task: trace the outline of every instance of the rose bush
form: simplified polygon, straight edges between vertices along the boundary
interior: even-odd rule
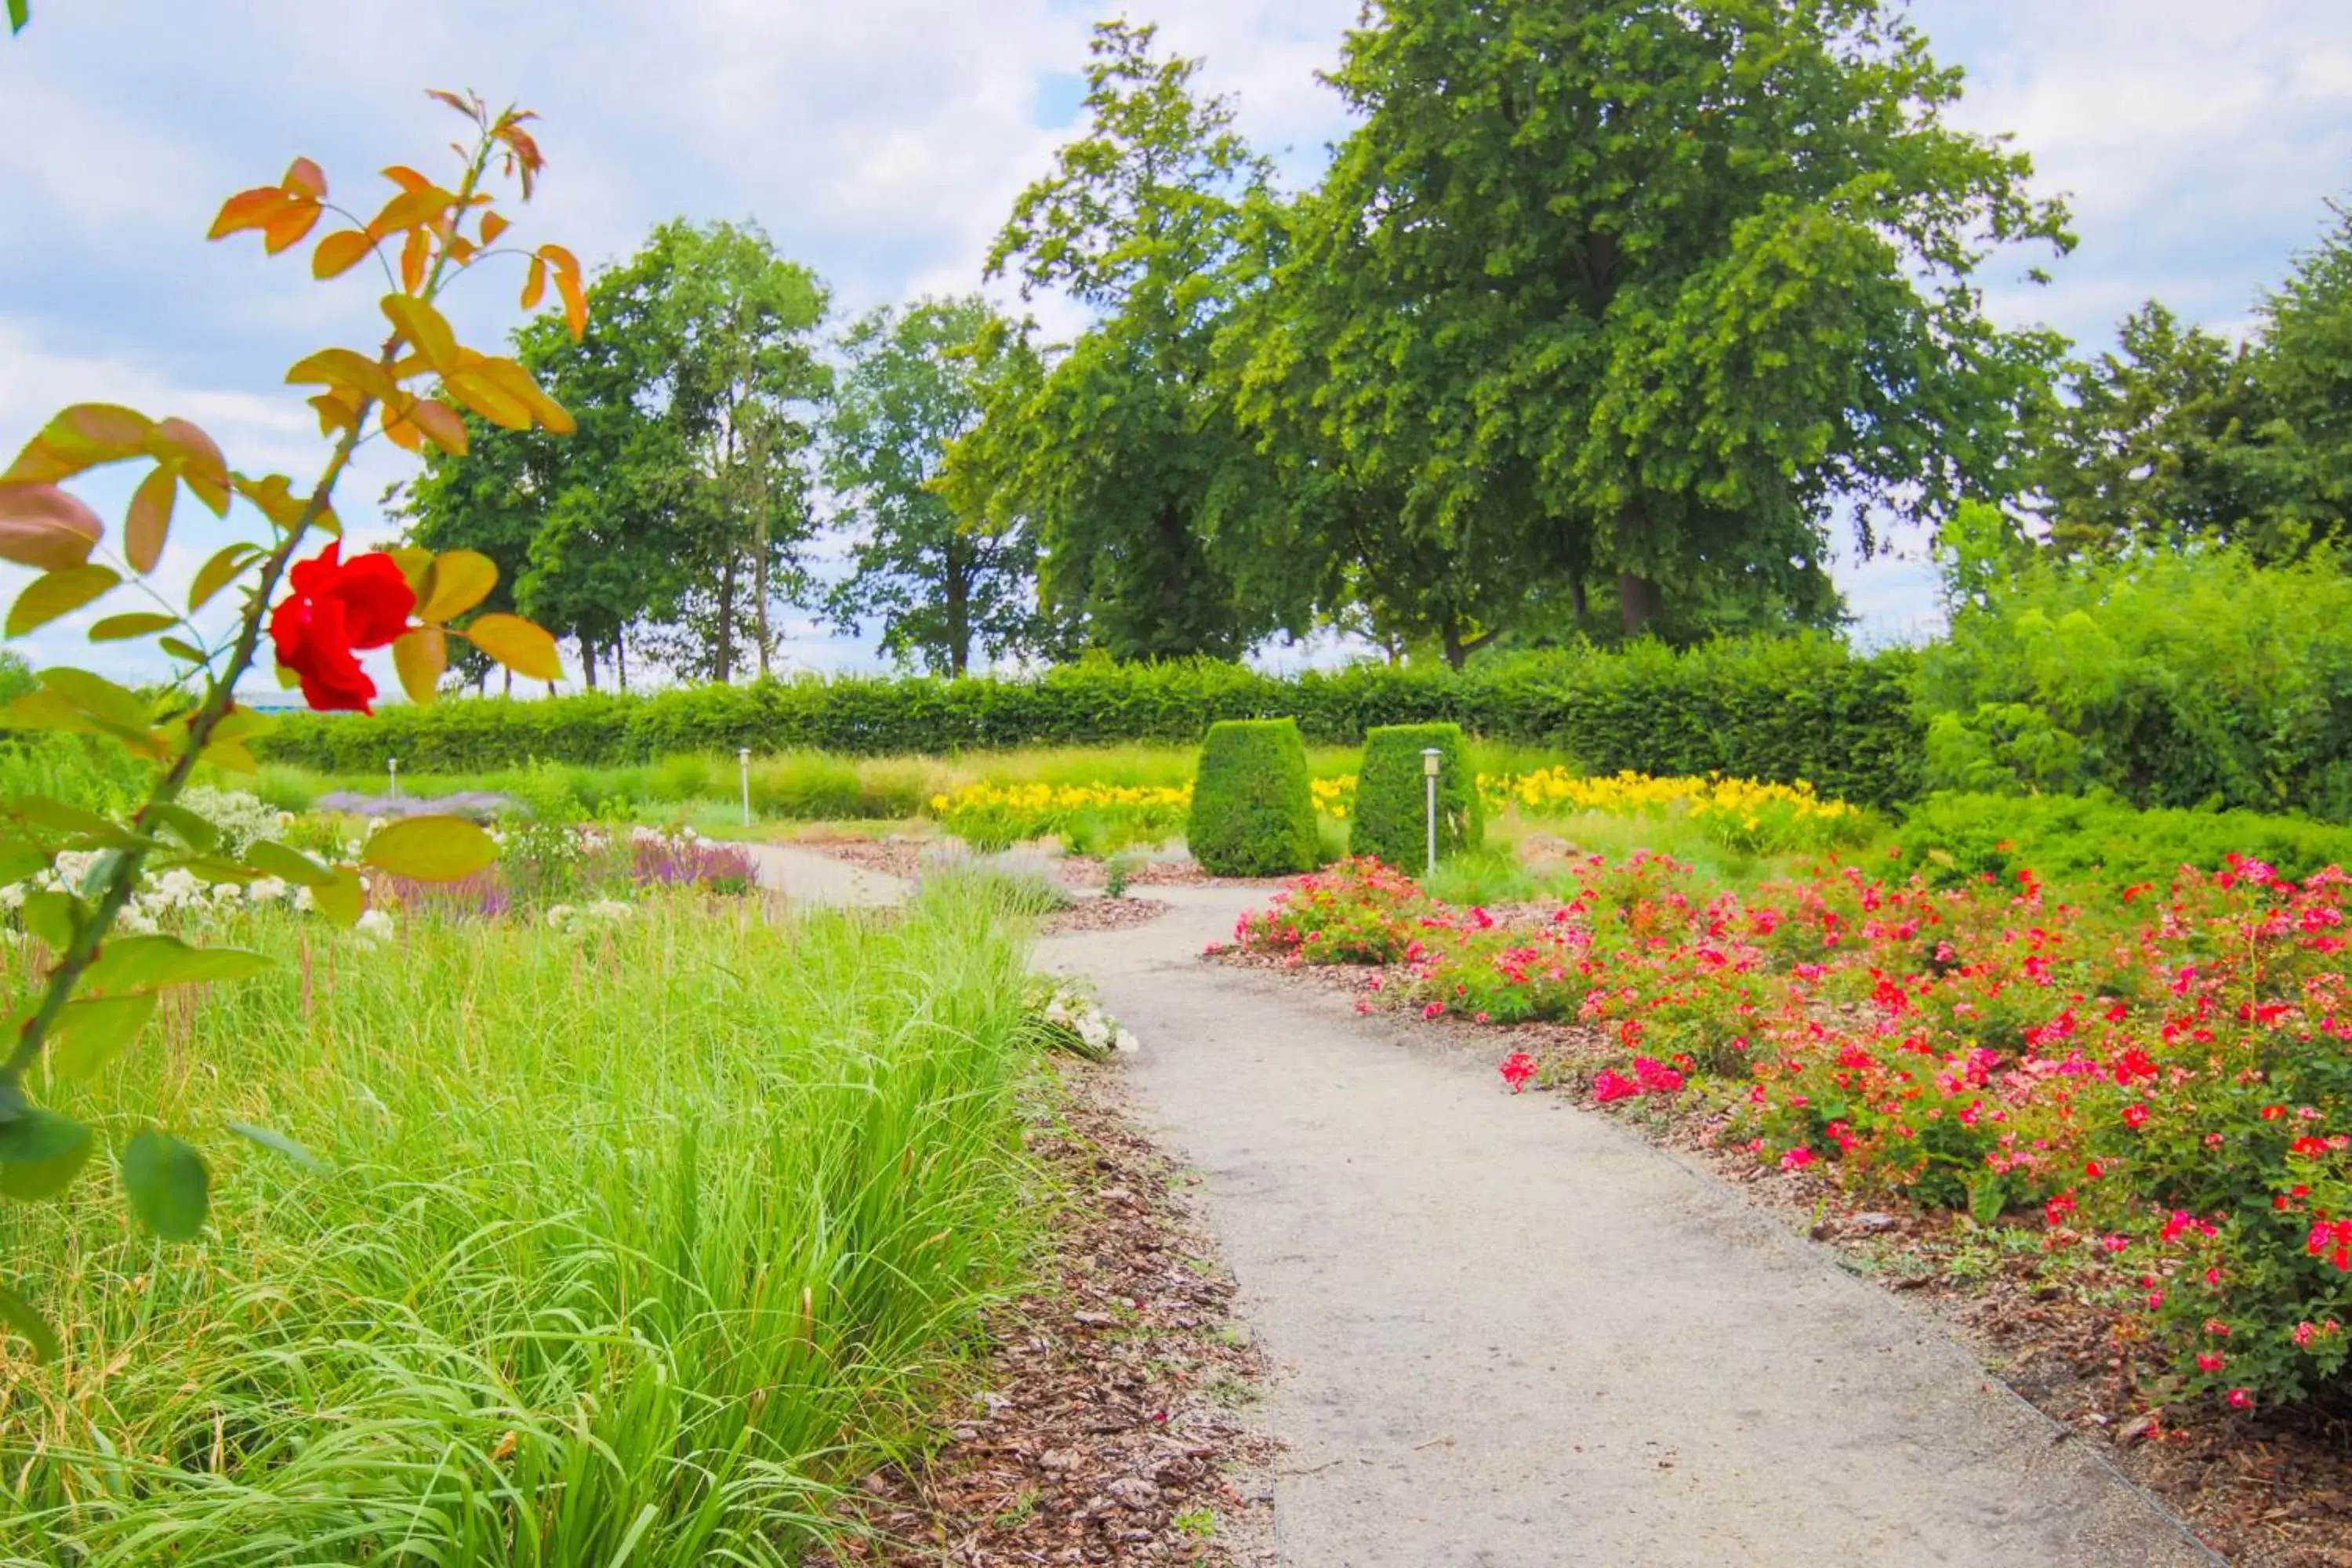
[[[2211,875],[2185,868],[2171,886],[2063,896],[2032,877],[1939,889],[1837,862],[1747,895],[1705,886],[1680,862],[1648,855],[1577,864],[1570,895],[1540,918],[1506,920],[1436,903],[1400,874],[1363,863],[1298,881],[1236,928],[1240,945],[1301,962],[1395,965],[1374,979],[1386,999],[1433,1016],[1585,1025],[1596,1100],[1645,1098],[1719,1118],[1718,1132],[1781,1169],[1823,1168],[1861,1194],[1966,1211],[1981,1223],[2034,1223],[2052,1249],[2083,1248],[2133,1272],[2149,1332],[2173,1353],[2183,1384],[2244,1407],[2346,1389],[2352,1304],[2352,989],[2344,973],[2348,878],[2332,868],[2296,882],[2242,858]]]

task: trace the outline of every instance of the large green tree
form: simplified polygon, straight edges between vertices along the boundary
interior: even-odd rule
[[[2249,516],[2247,443],[2261,418],[2251,356],[2151,300],[2120,324],[2118,348],[2067,368],[2063,396],[2053,401],[2023,479],[2032,487],[2029,503],[2047,522],[2047,544],[2061,554],[2110,555],[2133,547],[2179,545],[2197,537],[2231,537]]]
[[[599,276],[590,289],[589,331],[575,342],[553,318],[529,322],[517,335],[518,356],[580,423],[576,437],[560,441],[476,425],[467,458],[433,461],[402,502],[414,541],[437,549],[477,548],[497,562],[516,607],[579,643],[586,681],[635,641],[682,673],[730,679],[750,647],[763,671],[775,641],[772,605],[803,585],[798,552],[814,529],[808,497],[814,421],[830,381],[813,351],[825,295],[808,269],[781,258],[757,228],[663,224],[631,260]]]
[[[1401,556],[1489,561],[1530,581],[1613,576],[1626,630],[1650,626],[1671,590],[1809,596],[1818,585],[1832,509],[1850,505],[1868,547],[1874,518],[1890,508],[1934,520],[1962,494],[2005,485],[2017,416],[2045,384],[2048,339],[1999,332],[1982,315],[1974,278],[1990,245],[2012,240],[2069,245],[2061,207],[2028,196],[2026,158],[1943,122],[1960,89],[1895,7],[1877,0],[1388,0],[1349,40],[1334,81],[1360,121],[1297,216],[1244,377],[1292,403],[1363,493],[1392,496]]]
[[[2245,466],[2251,507],[2259,520],[2252,542],[2273,556],[2300,553],[2318,542],[2352,542],[2352,213],[2337,207],[2335,223],[2317,247],[2297,259],[2286,280],[2264,300],[2252,367],[2262,406]]]
[[[1024,517],[960,515],[940,484],[948,450],[979,424],[992,383],[1008,374],[1007,323],[978,295],[877,309],[853,324],[841,342],[849,364],[839,379],[825,446],[824,476],[856,527],[849,576],[832,591],[828,609],[844,630],[878,615],[884,651],[948,675],[964,675],[975,643],[990,658],[1031,647],[1040,634],[1035,601],[1036,551]]]
[[[1040,590],[1045,607],[1085,643],[1123,658],[1237,654],[1284,618],[1283,608],[1241,592],[1225,537],[1267,492],[1264,469],[1213,369],[1218,327],[1249,267],[1244,214],[1253,193],[1264,191],[1267,168],[1234,131],[1230,105],[1194,92],[1198,61],[1157,54],[1151,28],[1117,22],[1096,28],[1083,133],[1060,152],[1054,172],[1024,192],[988,262],[989,275],[1017,275],[1024,296],[1056,289],[1092,314],[1094,322],[1066,349],[1031,353],[1029,376],[1005,378],[982,423],[950,456],[950,494],[1002,523],[1028,519],[1041,545]]]

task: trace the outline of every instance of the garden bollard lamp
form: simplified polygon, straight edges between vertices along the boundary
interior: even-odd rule
[[[1443,753],[1439,748],[1426,748],[1422,752],[1426,787],[1427,874],[1433,877],[1438,865],[1438,786]]]
[[[747,828],[752,822],[750,793],[749,768],[751,751],[747,747],[739,749],[739,766],[740,780],[742,823]]]
[[[394,800],[399,799],[398,764],[397,757],[387,757],[388,773],[388,798]]]

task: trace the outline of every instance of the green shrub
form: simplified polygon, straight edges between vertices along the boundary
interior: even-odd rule
[[[2087,794],[2104,789],[2138,806],[2292,811],[2334,821],[2352,821],[2352,583],[2342,558],[2323,551],[2301,564],[2263,566],[2233,548],[2151,553],[2114,562],[2010,564],[1981,577],[1956,612],[1949,639],[1926,651],[1920,677],[1930,787],[1978,792]]]
[[[268,758],[339,774],[381,774],[386,757],[398,756],[404,774],[483,773],[541,759],[614,766],[695,753],[714,758],[711,788],[672,798],[733,795],[739,746],[764,755],[811,751],[858,757],[955,754],[971,750],[1146,743],[1188,747],[1214,721],[1292,715],[1312,744],[1358,746],[1371,727],[1450,721],[1475,734],[1572,756],[1589,769],[1811,781],[1825,795],[1878,806],[1916,795],[1923,747],[1911,689],[1916,656],[1902,649],[1861,657],[1828,637],[1729,640],[1680,651],[1645,643],[1623,651],[1559,650],[1473,662],[1466,669],[1367,664],[1281,678],[1216,661],[1061,667],[1024,679],[845,677],[677,688],[644,695],[585,694],[546,700],[449,698],[429,708],[389,704],[372,717],[291,713],[259,744]]]
[[[2217,870],[2232,853],[2271,864],[2282,876],[2301,879],[2328,866],[2352,866],[2352,827],[2242,811],[2139,810],[2113,798],[1938,794],[1912,807],[1897,835],[1901,869],[1948,884],[1989,875],[2007,882],[2027,868],[2047,882],[2094,881],[2118,887],[2142,883],[2167,888],[2182,865]]]
[[[1438,852],[1441,858],[1480,845],[1484,836],[1483,807],[1459,726],[1448,723],[1381,726],[1368,732],[1356,793],[1349,853],[1358,857],[1371,857],[1395,868],[1419,871],[1427,859],[1427,808],[1423,751],[1433,747],[1442,752],[1438,793]]]
[[[1187,831],[1188,848],[1204,869],[1220,876],[1275,876],[1312,870],[1318,862],[1319,847],[1304,740],[1295,720],[1280,719],[1223,721],[1210,727],[1202,746]]]

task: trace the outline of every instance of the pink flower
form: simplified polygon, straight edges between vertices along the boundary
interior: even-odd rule
[[[2241,1410],[2249,1410],[2252,1408],[2254,1400],[2251,1391],[2242,1387],[2231,1389],[2227,1395],[2227,1403],[2233,1408]]]
[[[1637,1057],[1633,1064],[1636,1078],[1645,1093],[1676,1093],[1684,1088],[1685,1079],[1682,1073],[1652,1058]]]
[[[1785,1172],[1801,1171],[1814,1163],[1816,1156],[1811,1147],[1798,1146],[1789,1150],[1781,1156],[1780,1168]]]
[[[1426,1020],[1434,1020],[1443,1015],[1444,1008],[1443,1003],[1432,1002],[1424,1005],[1421,1016]]]
[[[2226,1365],[2226,1355],[2218,1352],[2205,1352],[2197,1353],[2195,1360],[2200,1372],[2210,1374],[2220,1372]]]
[[[1522,1092],[1527,1082],[1536,1075],[1538,1068],[1535,1060],[1524,1051],[1517,1051],[1507,1058],[1500,1064],[1498,1070],[1513,1093]]]

